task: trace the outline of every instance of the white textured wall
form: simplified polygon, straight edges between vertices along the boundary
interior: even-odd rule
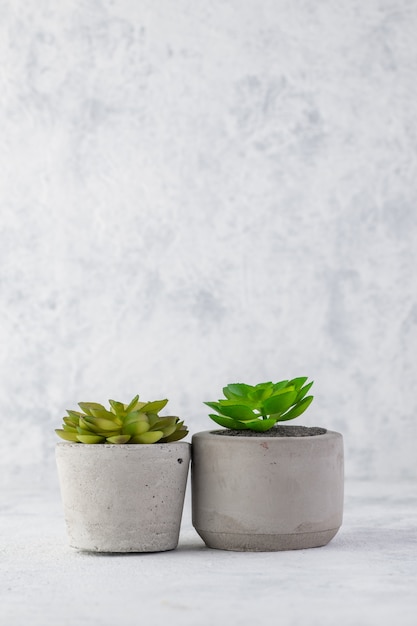
[[[192,432],[211,427],[202,400],[218,398],[222,385],[238,380],[253,383],[305,374],[315,379],[316,400],[300,423],[322,425],[345,433],[348,477],[378,479],[415,477],[417,316],[417,104],[417,3],[409,0],[174,0],[0,0],[0,201],[1,205],[0,462],[3,478],[28,471],[50,472],[55,433],[65,408],[73,408],[79,400],[129,399],[138,391],[147,399],[169,396],[171,409],[185,418]]]

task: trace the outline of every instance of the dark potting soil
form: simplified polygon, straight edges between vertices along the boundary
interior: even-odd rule
[[[212,431],[214,434],[226,436],[247,437],[301,437],[321,435],[326,433],[327,429],[320,427],[290,426],[284,425],[277,425],[265,432],[261,432],[246,430],[220,430]]]

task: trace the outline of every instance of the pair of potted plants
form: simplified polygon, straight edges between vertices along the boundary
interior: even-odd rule
[[[63,504],[71,546],[83,550],[106,552],[144,552],[170,550],[177,547],[192,446],[192,509],[193,525],[208,547],[229,550],[254,551],[282,550],[322,546],[330,541],[341,525],[343,505],[343,443],[341,434],[321,428],[276,425],[302,415],[313,399],[308,393],[312,385],[305,376],[276,383],[269,382],[256,385],[231,384],[223,389],[224,399],[205,403],[216,412],[209,415],[222,429],[197,433],[192,438],[192,445],[181,441],[189,431],[177,416],[158,416],[168,400],[142,403],[137,395],[128,405],[111,400],[109,409],[98,403],[79,403],[80,411],[68,411],[62,429],[55,431],[66,442],[57,444],[56,452]]]

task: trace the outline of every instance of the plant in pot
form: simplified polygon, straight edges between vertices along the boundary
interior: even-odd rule
[[[146,552],[171,550],[177,547],[190,457],[190,444],[181,441],[189,431],[177,416],[160,416],[159,412],[167,405],[167,399],[141,403],[136,395],[128,405],[110,399],[108,408],[96,402],[79,402],[80,411],[68,410],[61,429],[55,431],[65,441],[56,444],[56,457],[65,517],[71,546],[80,550],[103,552]]]
[[[223,429],[197,433],[192,438],[192,507],[193,525],[208,547],[227,550],[250,551],[268,551],[298,549],[323,546],[334,537],[342,523],[343,503],[343,442],[341,434],[324,428],[277,424],[298,417],[307,409],[313,399],[308,393],[313,383],[304,376],[289,380],[261,383],[254,386],[242,383],[230,384],[223,388],[224,397],[216,402],[204,403],[216,412],[209,415]]]

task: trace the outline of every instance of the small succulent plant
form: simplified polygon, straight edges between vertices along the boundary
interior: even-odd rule
[[[167,443],[177,441],[185,437],[189,430],[178,417],[172,416],[161,417],[157,414],[167,405],[167,399],[150,402],[140,402],[137,394],[128,405],[109,399],[110,410],[106,409],[103,405],[92,402],[79,402],[80,411],[67,410],[68,416],[64,417],[62,429],[56,429],[56,433],[63,439],[70,442],[89,444],[107,443],[112,444],[138,444]]]
[[[225,398],[214,402],[205,402],[206,405],[215,410],[218,414],[210,414],[210,418],[220,425],[229,429],[240,430],[266,431],[270,429],[278,422],[294,419],[303,413],[313,400],[313,396],[306,396],[314,382],[307,383],[307,377],[299,377],[291,380],[284,380],[276,383],[268,382],[258,384],[254,386],[242,383],[230,384],[223,388]]]

